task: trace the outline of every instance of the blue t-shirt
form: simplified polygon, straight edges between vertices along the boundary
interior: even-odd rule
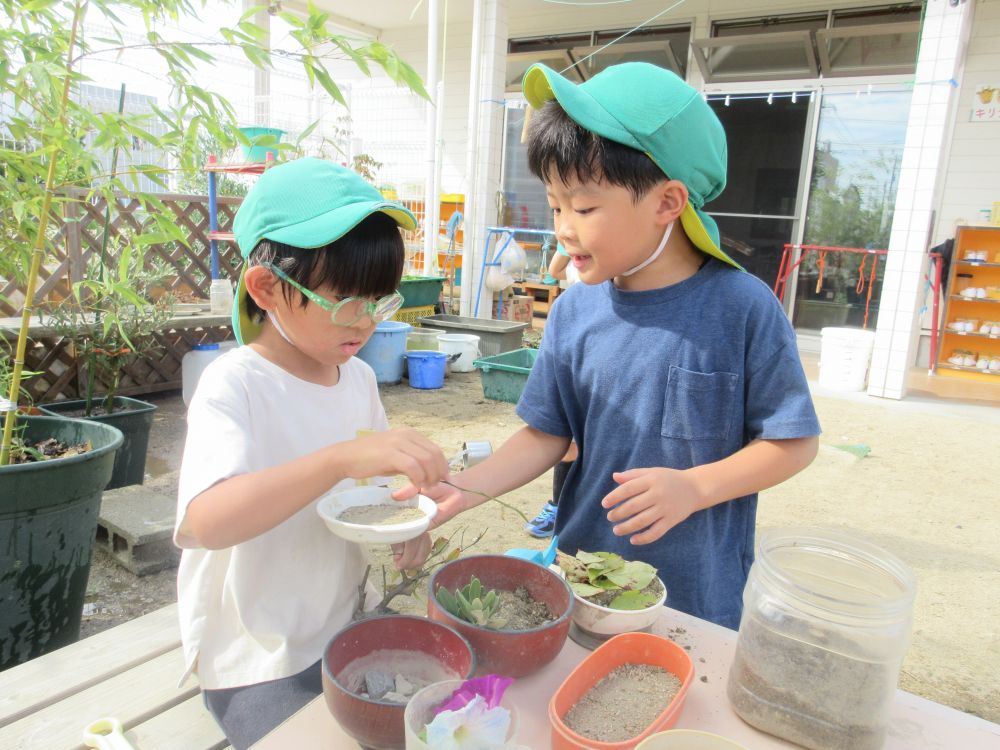
[[[614,534],[600,501],[617,486],[611,473],[635,468],[664,467],[683,469],[724,459],[756,439],[790,439],[817,435],[820,429],[798,354],[794,331],[776,297],[758,278],[711,259],[691,278],[659,290],[624,292],[609,282],[596,286],[577,284],[559,297],[548,318],[542,346],[516,410],[526,424],[549,434],[574,437],[580,452],[560,495],[556,526],[562,552],[608,551],[655,565],[668,590],[667,605],[734,629],[738,627],[746,578],[753,559],[756,494],[728,501],[694,514],[651,545],[635,546]]]

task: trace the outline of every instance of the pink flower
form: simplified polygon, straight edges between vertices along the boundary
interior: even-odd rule
[[[495,675],[488,675],[481,677],[467,680],[452,694],[451,698],[436,709],[435,716],[445,711],[457,711],[469,704],[475,697],[480,696],[485,700],[487,708],[494,708],[500,705],[503,694],[512,683],[514,679]]]

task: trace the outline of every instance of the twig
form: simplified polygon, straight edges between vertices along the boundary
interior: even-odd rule
[[[478,544],[486,534],[485,530],[481,531],[473,541],[467,545],[464,544],[465,527],[455,532],[450,538],[440,538],[446,540],[445,544],[434,543],[438,549],[432,553],[420,568],[410,571],[399,571],[400,581],[390,587],[387,580],[386,568],[382,565],[383,587],[383,596],[379,603],[370,611],[364,610],[366,596],[365,587],[372,566],[367,566],[359,591],[358,603],[352,616],[352,620],[356,621],[367,617],[392,613],[388,605],[397,596],[414,594],[419,584],[436,569]],[[451,542],[455,535],[459,537],[458,547],[452,547]]]
[[[526,523],[530,523],[530,519],[521,510],[506,502],[481,491],[463,488],[446,480],[441,480],[443,484],[464,492],[468,492],[482,497],[487,500],[495,502],[508,509],[518,514]]]

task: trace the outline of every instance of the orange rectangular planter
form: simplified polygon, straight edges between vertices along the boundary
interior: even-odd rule
[[[552,727],[551,742],[552,750],[630,750],[653,733],[672,727],[678,719],[689,687],[694,677],[694,668],[691,658],[683,648],[666,638],[648,633],[634,632],[618,635],[601,645],[583,660],[567,677],[554,694],[549,704],[548,713]],[[585,738],[567,727],[562,719],[582,697],[601,680],[617,668],[626,664],[641,664],[661,667],[677,676],[682,683],[675,696],[656,719],[642,732],[629,740],[618,742],[601,742]]]

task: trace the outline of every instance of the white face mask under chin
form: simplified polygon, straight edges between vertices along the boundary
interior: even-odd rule
[[[290,345],[294,347],[295,345],[283,330],[276,317],[271,312],[267,312],[267,317],[279,335]]]
[[[624,278],[632,275],[646,267],[657,259],[661,254],[665,248],[673,229],[675,222],[671,222],[666,229],[662,239],[659,245],[656,249],[645,261],[620,275]]]

